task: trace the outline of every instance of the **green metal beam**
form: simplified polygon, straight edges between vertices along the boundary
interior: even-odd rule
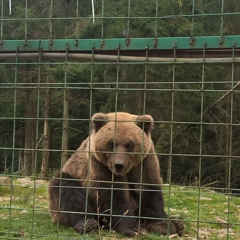
[[[105,50],[141,50],[145,49],[154,50],[170,50],[174,48],[181,49],[189,50],[200,49],[223,49],[240,48],[240,35],[233,35],[231,36],[211,36],[189,37],[176,37],[154,38],[131,38],[127,39],[123,38],[107,39],[56,39],[48,40],[50,39],[38,40],[3,40],[0,44],[0,52],[26,52],[47,51],[82,51]]]

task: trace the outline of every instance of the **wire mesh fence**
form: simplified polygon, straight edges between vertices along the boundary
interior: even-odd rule
[[[135,231],[137,239],[170,239],[178,235],[178,231],[172,231],[172,223],[181,221],[185,226],[183,239],[236,239],[240,237],[239,171],[240,167],[239,148],[240,133],[239,110],[240,37],[239,33],[240,1],[213,0],[171,1],[113,0],[92,1],[88,0],[46,0],[32,1],[28,0],[10,1],[1,0],[0,51],[0,136],[0,239],[121,239],[117,226],[124,219],[136,219],[137,223]],[[137,182],[131,176],[131,171],[124,175],[128,179],[122,179],[109,166],[104,168],[103,175],[96,179],[91,178],[91,165],[87,164],[87,177],[81,177],[81,182],[67,179],[77,184],[66,189],[64,179],[56,189],[59,194],[67,189],[91,192],[95,188],[95,200],[100,204],[102,196],[98,195],[102,189],[108,189],[111,193],[107,199],[110,207],[104,210],[97,204],[94,215],[90,210],[86,198],[79,211],[62,210],[62,214],[73,214],[84,216],[84,220],[92,226],[84,225],[81,236],[71,228],[52,222],[49,215],[60,211],[49,209],[47,192],[49,181],[63,166],[84,140],[102,125],[103,118],[95,126],[91,120],[94,113],[126,112],[140,116],[152,115],[154,126],[150,133],[156,150],[149,155],[159,157],[163,185],[159,182],[145,182],[145,175],[153,176],[158,169],[157,164],[153,170],[146,166],[146,154],[141,160],[135,171],[141,173]],[[117,138],[133,137],[132,128],[119,137],[119,127],[122,120],[111,128],[114,133],[112,149],[93,150],[90,146],[95,144],[93,134],[85,148],[78,151],[79,156],[83,153],[113,155],[112,164],[121,153],[127,156],[145,153],[144,144],[148,135],[145,119],[139,126],[139,119],[127,119],[127,124],[135,128],[138,124],[142,134],[138,139],[141,150],[136,153],[136,147],[129,143],[119,150]],[[145,203],[144,196],[152,196],[163,192],[166,215],[150,216],[143,215]],[[121,199],[124,194],[130,195],[136,209],[135,214],[130,214],[132,207],[128,207],[123,211],[116,212],[116,198]],[[148,202],[161,208],[163,201],[152,197]],[[160,223],[157,227],[147,227],[150,221]],[[86,221],[91,214],[96,221]],[[60,209],[62,199],[55,201]],[[102,183],[94,188],[91,182]],[[79,171],[74,164],[71,171]],[[109,182],[105,177],[112,172]],[[109,217],[110,224],[103,221]],[[87,199],[92,197],[85,193]],[[80,178],[72,175],[75,180]],[[86,180],[91,183],[85,185]]]

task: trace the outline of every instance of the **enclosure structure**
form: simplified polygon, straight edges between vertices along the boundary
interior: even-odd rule
[[[67,239],[78,237],[72,230],[50,222],[46,192],[48,181],[89,134],[91,126],[90,119],[95,112],[111,112],[124,111],[139,115],[148,114],[153,115],[155,126],[152,135],[161,166],[161,172],[164,183],[165,208],[169,215],[180,215],[186,226],[186,239],[240,239],[240,206],[239,202],[240,176],[240,159],[239,155],[240,127],[239,65],[240,59],[240,4],[238,0],[193,0],[189,1],[177,0],[162,1],[156,0],[102,0],[98,1],[84,0],[27,0],[9,1],[1,0],[0,42],[0,177],[0,239]],[[101,229],[97,233],[82,235],[83,239],[115,239],[122,238],[113,232],[109,233]],[[155,234],[150,234],[149,239],[160,239]]]

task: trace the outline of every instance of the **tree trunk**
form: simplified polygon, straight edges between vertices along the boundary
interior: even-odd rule
[[[36,93],[34,87],[32,90],[30,87],[26,94],[26,98],[27,98],[26,102],[25,117],[25,142],[24,149],[25,147],[24,153],[23,174],[26,175],[31,175],[31,174],[35,168],[35,163],[34,165],[35,157],[36,137]],[[31,69],[30,65],[27,65],[27,76],[26,78],[28,82],[34,82],[34,78],[32,75]]]
[[[144,103],[145,105],[144,100],[144,91],[140,90],[138,92],[137,90],[136,97],[137,97],[136,102],[137,104],[136,109],[137,107],[136,111],[137,110],[136,114],[139,115],[145,114],[144,113]]]
[[[3,153],[4,163],[4,174],[7,174],[8,172],[8,168],[7,164],[8,160],[8,155],[7,150]],[[8,146],[8,137],[6,137],[5,144],[6,149]]]
[[[43,148],[42,157],[41,175],[41,179],[44,179],[48,177],[49,163],[49,158],[50,154],[49,150],[50,146],[50,128],[49,124],[48,119],[50,115],[50,105],[51,93],[51,89],[47,87],[45,91],[45,101],[43,113],[44,121],[44,129],[42,143],[42,150]],[[49,77],[47,77],[47,83],[51,82],[50,81]]]
[[[32,168],[34,167],[35,151],[34,153],[35,145],[35,135],[36,131],[33,117],[34,109],[33,103],[30,96],[27,106],[26,115],[25,115],[27,119],[25,121],[25,144],[24,149],[25,147],[24,154],[24,168],[23,170],[25,175],[30,175],[32,172]]]
[[[225,137],[226,135],[225,144],[225,152],[226,160],[225,158],[226,168],[226,173],[225,184],[226,192],[228,192],[230,188],[230,181],[231,161],[231,157],[230,159],[231,153],[231,126],[229,125],[228,124],[232,123],[230,122],[231,106],[231,96],[228,96],[226,100],[226,132]]]
[[[24,151],[20,150],[19,152],[18,163],[18,173],[21,174],[23,169],[24,169]]]
[[[7,156],[6,154],[4,157],[4,174],[7,174],[8,173],[7,164],[7,159],[8,161]]]
[[[68,157],[68,138],[69,120],[69,109],[68,94],[68,90],[66,87],[64,90],[63,114],[63,123],[62,140],[62,148],[61,161],[62,165],[67,161]]]

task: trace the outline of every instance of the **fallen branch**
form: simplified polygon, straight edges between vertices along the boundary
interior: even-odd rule
[[[202,185],[202,187],[207,187],[221,182],[219,181],[216,181],[212,182]]]
[[[240,82],[238,82],[235,86],[222,96],[217,100],[209,107],[204,111],[203,110],[203,115],[210,111],[213,108],[229,95],[235,91],[233,90],[237,90],[235,89],[240,86]],[[173,142],[177,139],[184,133],[190,129],[192,127],[196,126],[196,124],[189,124],[178,133],[173,137],[172,142]],[[170,145],[170,143],[165,144],[162,148],[163,149],[165,149],[169,147]]]
[[[240,82],[238,82],[234,87],[222,96],[217,100],[208,108],[203,112],[203,114],[207,113],[209,111],[224,99],[229,95],[232,93],[233,93],[234,89],[235,91],[237,87],[240,86]]]

